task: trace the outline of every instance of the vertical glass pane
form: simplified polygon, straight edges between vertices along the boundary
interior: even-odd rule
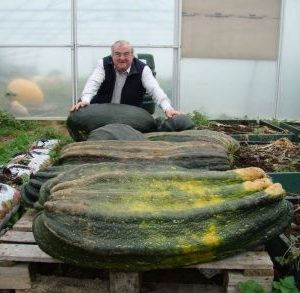
[[[70,43],[71,39],[71,1],[49,0],[0,0],[0,44],[51,44]]]
[[[220,59],[187,59],[182,59],[181,66],[181,110],[185,112],[191,112],[195,110],[205,113],[212,118],[241,118],[246,115],[250,118],[272,118],[274,113],[275,101],[276,65],[275,61],[228,60]]]
[[[161,45],[172,45],[174,42],[174,21],[175,11],[174,0],[167,0],[163,1],[157,0],[146,0],[142,1],[130,0],[104,0],[100,1],[96,0],[78,0],[78,42],[85,44],[89,43],[94,44],[110,44],[118,40],[123,39],[127,40],[136,45],[142,44]]]
[[[72,103],[71,59],[71,53],[70,49],[62,48],[0,48],[0,103],[4,109],[12,113],[17,117],[66,117],[68,114],[68,110]]]
[[[299,32],[300,22],[300,2],[297,0],[287,0],[286,3],[284,19],[284,28],[282,50],[281,77],[281,90],[279,100],[279,111],[278,115],[280,119],[295,119],[300,120],[299,102],[300,100],[300,84],[299,80],[300,68],[300,36]]]
[[[166,93],[171,100],[173,95],[172,90],[173,60],[173,49],[159,49],[135,48],[135,55],[142,54],[152,54],[154,58],[156,77],[159,83],[162,88]],[[78,54],[78,96],[80,97],[85,84],[90,74],[91,74],[97,63],[98,59],[108,55],[110,55],[110,48],[80,48]]]

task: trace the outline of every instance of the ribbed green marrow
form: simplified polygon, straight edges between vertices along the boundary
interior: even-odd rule
[[[117,123],[126,124],[143,133],[148,132],[155,131],[157,128],[154,118],[145,110],[141,108],[124,104],[92,104],[77,111],[70,113],[67,119],[66,125],[71,136],[75,141],[82,141],[86,140],[90,132],[98,128],[108,124]]]
[[[61,151],[60,162],[63,163],[104,162],[116,161],[119,162],[142,162],[145,164],[160,164],[175,165],[187,168],[197,168],[215,170],[228,170],[230,166],[229,158],[224,147],[218,144],[198,141],[183,142],[179,143],[162,141],[126,141],[126,143],[119,141],[87,141],[69,144]]]
[[[115,123],[113,124],[109,124],[105,126],[96,129],[91,132],[88,137],[87,140],[114,140],[145,141],[149,139],[144,135],[144,134],[139,131],[136,130],[130,126],[125,124]]]
[[[161,118],[163,117],[158,117],[156,120],[157,126],[157,130],[163,132],[178,132],[186,130],[195,128],[195,124],[193,122],[187,115],[179,114],[167,119]]]
[[[23,204],[28,207],[34,207],[35,203],[39,201],[40,194],[40,190],[43,183],[44,183],[48,180],[55,177],[59,174],[69,169],[72,169],[76,167],[76,165],[62,165],[58,166],[50,166],[43,169],[42,169],[33,175],[32,175],[30,181],[22,185],[20,195],[21,193],[21,199]]]
[[[222,145],[227,149],[232,149],[236,151],[240,148],[239,142],[230,136],[224,133],[205,129],[198,130],[192,129],[193,130],[188,130],[177,132],[153,132],[145,134],[148,139],[152,141],[166,141],[175,142],[198,141],[204,141],[212,143],[216,143]]]
[[[292,211],[287,201],[283,200],[284,192],[280,184],[273,184],[260,168],[249,168],[226,171],[205,171],[177,169],[162,170],[132,168],[114,171],[104,171],[96,164],[92,166],[86,166],[84,172],[80,168],[58,175],[48,187],[50,195],[44,205],[44,209],[35,219],[33,225],[33,233],[38,244],[46,253],[65,262],[88,267],[127,270],[145,270],[176,267],[215,260],[249,249],[265,242],[281,232],[291,221]]]
[[[139,170],[142,172],[152,170],[168,173],[175,170],[185,170],[187,169],[176,166],[170,165],[165,165],[145,164],[130,162],[125,163],[115,162],[107,162],[103,163],[92,163],[76,165],[66,165],[71,169],[66,169],[58,174],[54,177],[43,184],[39,192],[39,200],[37,207],[42,207],[43,205],[48,199],[50,195],[52,187],[60,183],[65,181],[74,180],[74,175],[76,179],[77,178],[85,178],[85,176],[91,172],[99,174],[110,172],[122,171]]]
[[[151,132],[144,135],[151,141],[162,141],[177,142],[196,141],[200,141],[219,144],[225,148],[230,159],[230,162],[233,162],[234,156],[240,147],[239,142],[230,136],[224,133],[205,129],[199,130],[194,129],[192,130],[188,130],[177,132]]]

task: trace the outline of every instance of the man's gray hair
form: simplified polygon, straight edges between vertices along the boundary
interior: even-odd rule
[[[131,52],[133,56],[134,50],[134,49],[132,45],[131,45],[129,41],[123,40],[120,40],[116,41],[116,42],[112,44],[111,49],[111,54],[113,55],[114,50],[116,46],[121,45],[126,45],[130,47],[131,48]]]

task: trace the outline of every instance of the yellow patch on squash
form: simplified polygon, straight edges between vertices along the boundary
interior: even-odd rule
[[[284,189],[283,189],[281,184],[280,183],[277,183],[273,184],[266,189],[265,192],[269,195],[273,197],[284,197],[286,193]]]
[[[204,234],[202,238],[202,242],[206,245],[210,247],[214,247],[218,246],[221,242],[221,240],[217,233],[217,229],[215,225],[211,224],[208,228],[206,233]]]
[[[253,181],[247,181],[243,183],[243,188],[244,186],[245,191],[255,192],[256,191],[260,191],[266,188],[267,188],[272,185],[272,183],[271,179],[267,178],[263,178],[261,179],[257,179]]]
[[[223,202],[224,202],[225,199],[223,199],[218,195],[211,195],[210,194],[209,199],[206,200],[205,198],[200,198],[193,203],[193,206],[196,208],[200,208],[209,206],[213,205],[217,205]]]
[[[266,173],[260,168],[256,167],[249,167],[247,168],[243,168],[234,170],[234,172],[238,174],[243,180],[247,181],[251,181],[257,179],[266,177]]]
[[[204,183],[199,180],[200,181],[192,180],[184,181],[174,181],[174,187],[179,190],[183,190],[188,192],[189,191],[194,191],[192,192],[199,191],[197,192],[202,191],[203,194],[203,192],[205,187],[207,187]]]

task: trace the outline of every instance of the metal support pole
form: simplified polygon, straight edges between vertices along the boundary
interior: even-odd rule
[[[279,102],[282,94],[281,87],[281,75],[282,51],[282,47],[284,32],[284,22],[285,12],[286,0],[281,0],[281,4],[280,23],[279,35],[278,50],[277,64],[276,75],[275,96],[275,104],[274,115],[274,119],[278,119],[279,106]]]
[[[173,57],[173,87],[174,107],[178,109],[180,109],[180,73],[181,51],[181,18],[182,4],[182,0],[174,0],[175,2],[175,10],[174,39],[175,47],[173,51],[174,52]]]
[[[73,104],[77,102],[78,96],[77,98],[78,92],[77,94],[78,82],[78,74],[77,47],[77,0],[71,0],[71,23],[72,25],[71,29],[72,37],[71,35],[72,48],[72,52],[71,56],[72,60],[71,59],[72,73],[72,91],[73,95],[72,100],[73,100]]]

